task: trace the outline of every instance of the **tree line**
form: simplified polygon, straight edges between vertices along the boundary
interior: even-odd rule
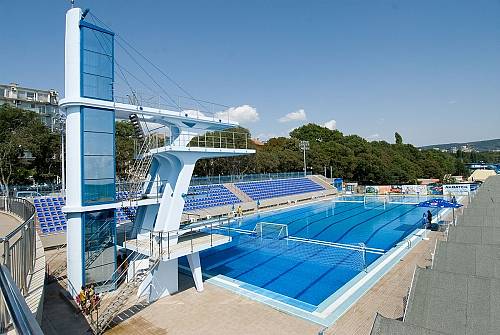
[[[421,150],[410,144],[404,144],[402,136],[395,132],[395,143],[391,144],[385,141],[369,141],[357,135],[345,135],[337,130],[333,130],[311,123],[295,129],[290,133],[290,137],[283,137],[271,138],[263,145],[250,145],[256,150],[256,154],[242,157],[206,159],[200,160],[196,165],[195,174],[200,176],[209,175],[219,175],[299,171],[303,171],[303,153],[299,147],[300,141],[309,141],[309,148],[306,152],[307,171],[316,174],[323,174],[326,166],[328,177],[332,166],[334,177],[341,177],[348,181],[354,181],[364,184],[395,184],[416,183],[418,178],[437,178],[442,179],[446,174],[459,175],[468,174],[463,159],[450,154],[432,150]],[[235,130],[249,133],[247,129],[240,128]]]
[[[314,124],[307,124],[292,131],[289,137],[270,138],[263,146],[248,140],[248,148],[255,149],[256,154],[225,158],[202,159],[197,162],[194,173],[198,176],[237,175],[246,174],[303,171],[303,153],[299,147],[299,141],[309,141],[310,146],[306,153],[307,170],[315,174],[323,174],[326,166],[329,175],[332,166],[334,177],[341,177],[348,181],[356,181],[363,184],[389,184],[414,183],[419,178],[443,178],[446,174],[461,175],[468,174],[463,163],[479,160],[494,162],[500,161],[500,153],[445,153],[434,150],[421,150],[410,144],[403,143],[403,137],[396,132],[394,144],[383,141],[368,141],[358,135],[345,135],[337,130],[333,130]],[[0,107],[0,187],[4,188],[10,185],[27,185],[37,183],[54,183],[60,176],[61,165],[60,152],[61,141],[59,133],[54,133],[42,123],[36,113],[19,109],[6,104]],[[116,123],[116,157],[118,178],[126,178],[127,170],[134,158],[134,129],[128,121],[121,121]],[[229,130],[250,136],[249,129],[239,127]],[[238,136],[237,146],[247,145]],[[32,157],[24,157],[27,152],[31,153]],[[209,133],[217,139],[218,133]],[[195,143],[205,143],[194,138]]]

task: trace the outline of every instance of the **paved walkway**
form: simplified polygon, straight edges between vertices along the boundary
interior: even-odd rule
[[[66,290],[65,277],[66,271],[59,271],[61,265],[65,269],[66,258],[65,247],[59,250],[55,249],[45,251],[47,262],[47,269],[51,275],[54,271],[58,271],[58,276],[62,276],[60,282],[52,280],[46,281],[43,310],[43,317],[41,325],[44,335],[73,334],[77,335],[84,334],[91,334],[89,325],[85,317],[77,311],[66,301],[61,297],[60,292]]]
[[[179,274],[181,292],[169,297],[160,300],[145,308],[134,316],[111,329],[107,334],[139,334],[144,335],[155,334],[190,335],[194,334],[215,335],[225,335],[244,334],[248,335],[277,334],[302,335],[307,334],[316,335],[322,327],[273,309],[269,307],[205,282],[205,290],[201,293],[196,292],[191,278],[183,274]]]
[[[421,242],[408,254],[344,314],[335,324],[325,331],[325,334],[332,335],[369,335],[377,312],[386,317],[397,319],[403,316],[404,304],[404,299],[407,294],[411,283],[414,270],[416,265],[423,267],[431,265],[431,255],[434,251],[436,239],[443,239],[444,235],[440,232],[429,232],[429,240]]]
[[[0,213],[0,236],[5,236],[12,231],[18,226],[22,223],[21,222],[20,220],[14,216],[1,212]]]

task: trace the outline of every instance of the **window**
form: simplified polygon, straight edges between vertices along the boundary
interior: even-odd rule
[[[34,100],[35,98],[35,93],[33,92],[26,92],[26,98],[29,100]]]
[[[111,32],[107,32],[97,27],[82,21],[80,25],[81,30],[82,60],[81,58],[82,86],[82,96],[92,98],[113,101],[113,82],[114,60],[113,49],[114,37]]]
[[[107,282],[113,275],[116,269],[116,229],[114,213],[114,209],[108,209],[99,211],[87,212],[83,214],[83,219],[85,235],[85,248],[84,252],[85,258],[85,284],[95,283],[98,286]]]
[[[38,93],[38,101],[43,102],[49,102],[49,97],[47,93]]]
[[[90,205],[103,203],[107,203],[115,201],[115,167],[114,150],[115,146],[114,139],[114,110],[109,110],[86,107],[82,107],[81,112],[82,116],[83,138],[82,148],[83,152],[83,182],[82,197],[84,205]]]

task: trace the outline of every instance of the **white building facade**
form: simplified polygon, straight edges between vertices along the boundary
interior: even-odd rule
[[[45,125],[54,131],[59,129],[61,120],[60,119],[58,111],[58,100],[59,96],[57,91],[53,90],[46,90],[23,87],[15,83],[11,83],[9,84],[0,84],[0,105],[7,104],[22,109],[35,112],[40,115],[40,118]]]

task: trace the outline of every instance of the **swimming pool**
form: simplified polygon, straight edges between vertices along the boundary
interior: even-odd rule
[[[334,202],[330,200],[277,211],[261,213],[233,221],[229,232],[233,242],[201,252],[202,269],[207,276],[225,278],[237,283],[239,288],[260,294],[272,299],[276,299],[303,310],[313,312],[325,301],[353,279],[361,274],[388,251],[422,226],[422,216],[426,209],[403,203],[393,204],[375,203],[369,206],[361,202]],[[254,228],[262,222],[287,226],[289,238],[275,239],[262,239],[253,235]],[[368,252],[360,252],[358,246],[366,246]],[[354,247],[352,249],[339,247],[345,245]]]

